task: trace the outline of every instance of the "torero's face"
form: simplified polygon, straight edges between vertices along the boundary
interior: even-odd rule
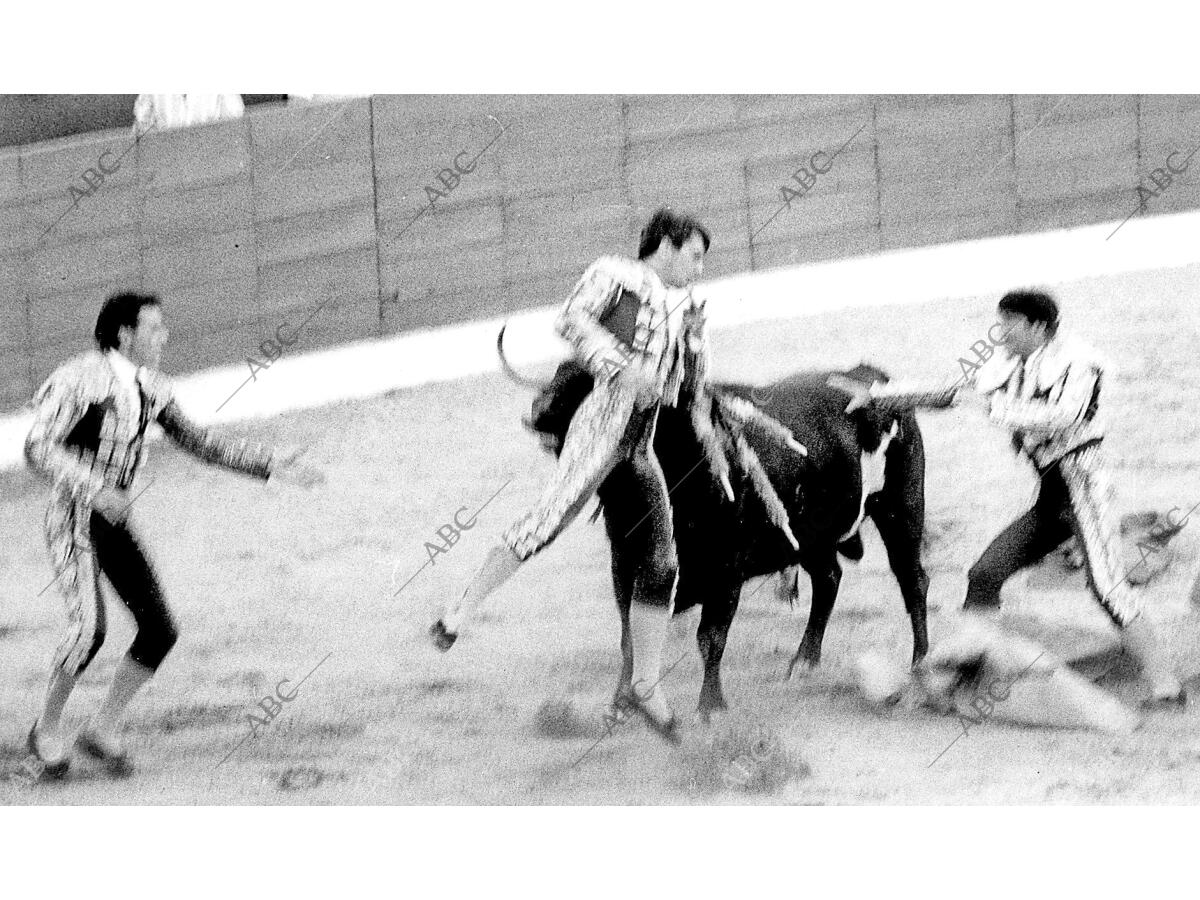
[[[703,237],[694,231],[677,250],[668,238],[664,238],[660,247],[663,257],[663,263],[659,273],[667,287],[681,288],[689,286],[702,276],[705,251]]]
[[[1001,310],[998,314],[998,323],[1003,335],[1001,343],[1011,353],[1025,360],[1048,340],[1046,325],[1042,322],[1034,322],[1022,315]]]
[[[147,304],[140,309],[136,328],[122,327],[119,333],[119,351],[128,359],[136,365],[153,369],[158,368],[162,352],[169,336],[169,332],[163,321],[161,308],[156,304]]]

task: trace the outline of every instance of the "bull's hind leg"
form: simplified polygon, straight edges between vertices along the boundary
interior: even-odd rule
[[[808,670],[816,668],[820,662],[823,638],[837,595],[842,575],[842,570],[835,551],[831,550],[828,557],[819,564],[808,562],[804,564],[810,575],[812,587],[812,602],[806,630],[798,649],[788,667],[787,678],[791,678],[798,663],[803,663]]]
[[[706,584],[700,621],[697,633],[697,642],[704,669],[703,681],[698,702],[697,713],[701,722],[708,725],[714,712],[728,709],[721,682],[720,667],[730,628],[740,599],[740,587],[714,587]]]
[[[921,539],[923,527],[909,516],[898,515],[890,516],[882,512],[876,512],[873,517],[887,550],[890,566],[897,580],[911,623],[913,635],[913,650],[912,661],[914,666],[923,659],[928,651],[927,612],[927,596],[929,579],[921,560]]]
[[[621,633],[620,644],[622,656],[622,665],[613,696],[613,701],[616,705],[620,699],[629,695],[632,690],[633,656],[633,648],[630,627],[630,600],[628,594],[624,595],[618,594],[618,609],[621,626]]]
[[[622,656],[622,665],[614,693],[613,700],[614,706],[618,706],[623,697],[627,697],[632,689],[633,657],[633,649],[630,628],[630,607],[632,600],[635,569],[628,559],[620,550],[620,545],[616,540],[612,541],[611,566],[614,594],[620,619],[621,631],[620,643]],[[610,528],[610,538],[614,529]]]

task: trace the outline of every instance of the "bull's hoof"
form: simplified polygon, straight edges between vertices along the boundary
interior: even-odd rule
[[[678,718],[670,712],[665,719],[654,713],[644,704],[635,691],[631,690],[623,699],[624,707],[638,714],[658,735],[672,744],[680,744],[682,740],[679,730]]]
[[[728,708],[726,704],[722,703],[718,705],[698,706],[695,717],[697,723],[705,727],[713,726],[714,722],[719,722],[727,716]]]
[[[802,653],[798,652],[792,659],[788,667],[785,680],[791,680],[797,669],[799,667],[801,675],[808,675],[813,673],[819,666],[820,658],[814,659]]]
[[[457,639],[457,635],[448,631],[443,622],[439,619],[430,629],[430,634],[433,644],[439,651],[444,652],[448,651],[454,644]]]
[[[669,743],[675,745],[682,744],[682,739],[677,718],[673,713],[667,721],[661,721],[647,714],[645,718],[652,730]]]

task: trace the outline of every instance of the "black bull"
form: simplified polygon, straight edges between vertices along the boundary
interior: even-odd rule
[[[921,432],[912,412],[895,415],[869,407],[845,414],[848,396],[826,385],[830,371],[795,374],[766,388],[720,383],[713,389],[749,400],[786,426],[808,450],[808,459],[760,440],[751,429],[745,433],[788,512],[798,552],[770,522],[748,478],[734,466],[730,477],[736,499],[731,503],[712,479],[684,406],[661,409],[653,445],[670,489],[679,574],[675,605],[676,614],[698,604],[703,608],[696,638],[705,669],[698,707],[701,718],[727,706],[720,681],[720,664],[745,581],[799,565],[810,575],[812,589],[811,609],[805,633],[792,662],[816,667],[842,574],[838,553],[857,560],[863,553],[859,536],[840,541],[858,517],[862,485],[861,451],[874,452],[895,419],[900,429],[887,450],[884,488],[870,496],[865,509],[881,535],[912,624],[914,664],[927,653],[926,602],[928,579],[920,558],[924,521],[924,450]],[[629,462],[615,468],[598,490],[612,551],[612,574],[622,625],[623,666],[616,695],[629,691],[632,672],[629,614],[634,576],[646,552],[646,528],[636,528],[650,510],[635,487]],[[561,447],[570,419],[593,385],[590,375],[574,362],[561,364],[552,382],[534,402],[530,424],[553,450]],[[863,381],[887,380],[883,372],[866,365],[841,374]]]

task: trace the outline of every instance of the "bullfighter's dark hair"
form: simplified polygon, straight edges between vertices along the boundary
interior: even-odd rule
[[[659,247],[663,238],[668,238],[677,251],[695,232],[701,235],[706,253],[711,245],[711,237],[709,231],[697,220],[690,216],[677,214],[668,208],[662,208],[654,213],[640,235],[638,259],[642,260],[654,254]]]
[[[114,294],[106,300],[99,313],[94,330],[95,339],[101,350],[116,349],[119,345],[119,330],[123,327],[136,328],[142,308],[149,305],[161,305],[157,295],[132,292]]]
[[[1020,315],[1032,322],[1041,322],[1045,324],[1047,334],[1052,336],[1057,332],[1059,321],[1059,309],[1057,304],[1049,294],[1041,291],[1019,290],[1007,292],[1000,301],[998,311]]]

